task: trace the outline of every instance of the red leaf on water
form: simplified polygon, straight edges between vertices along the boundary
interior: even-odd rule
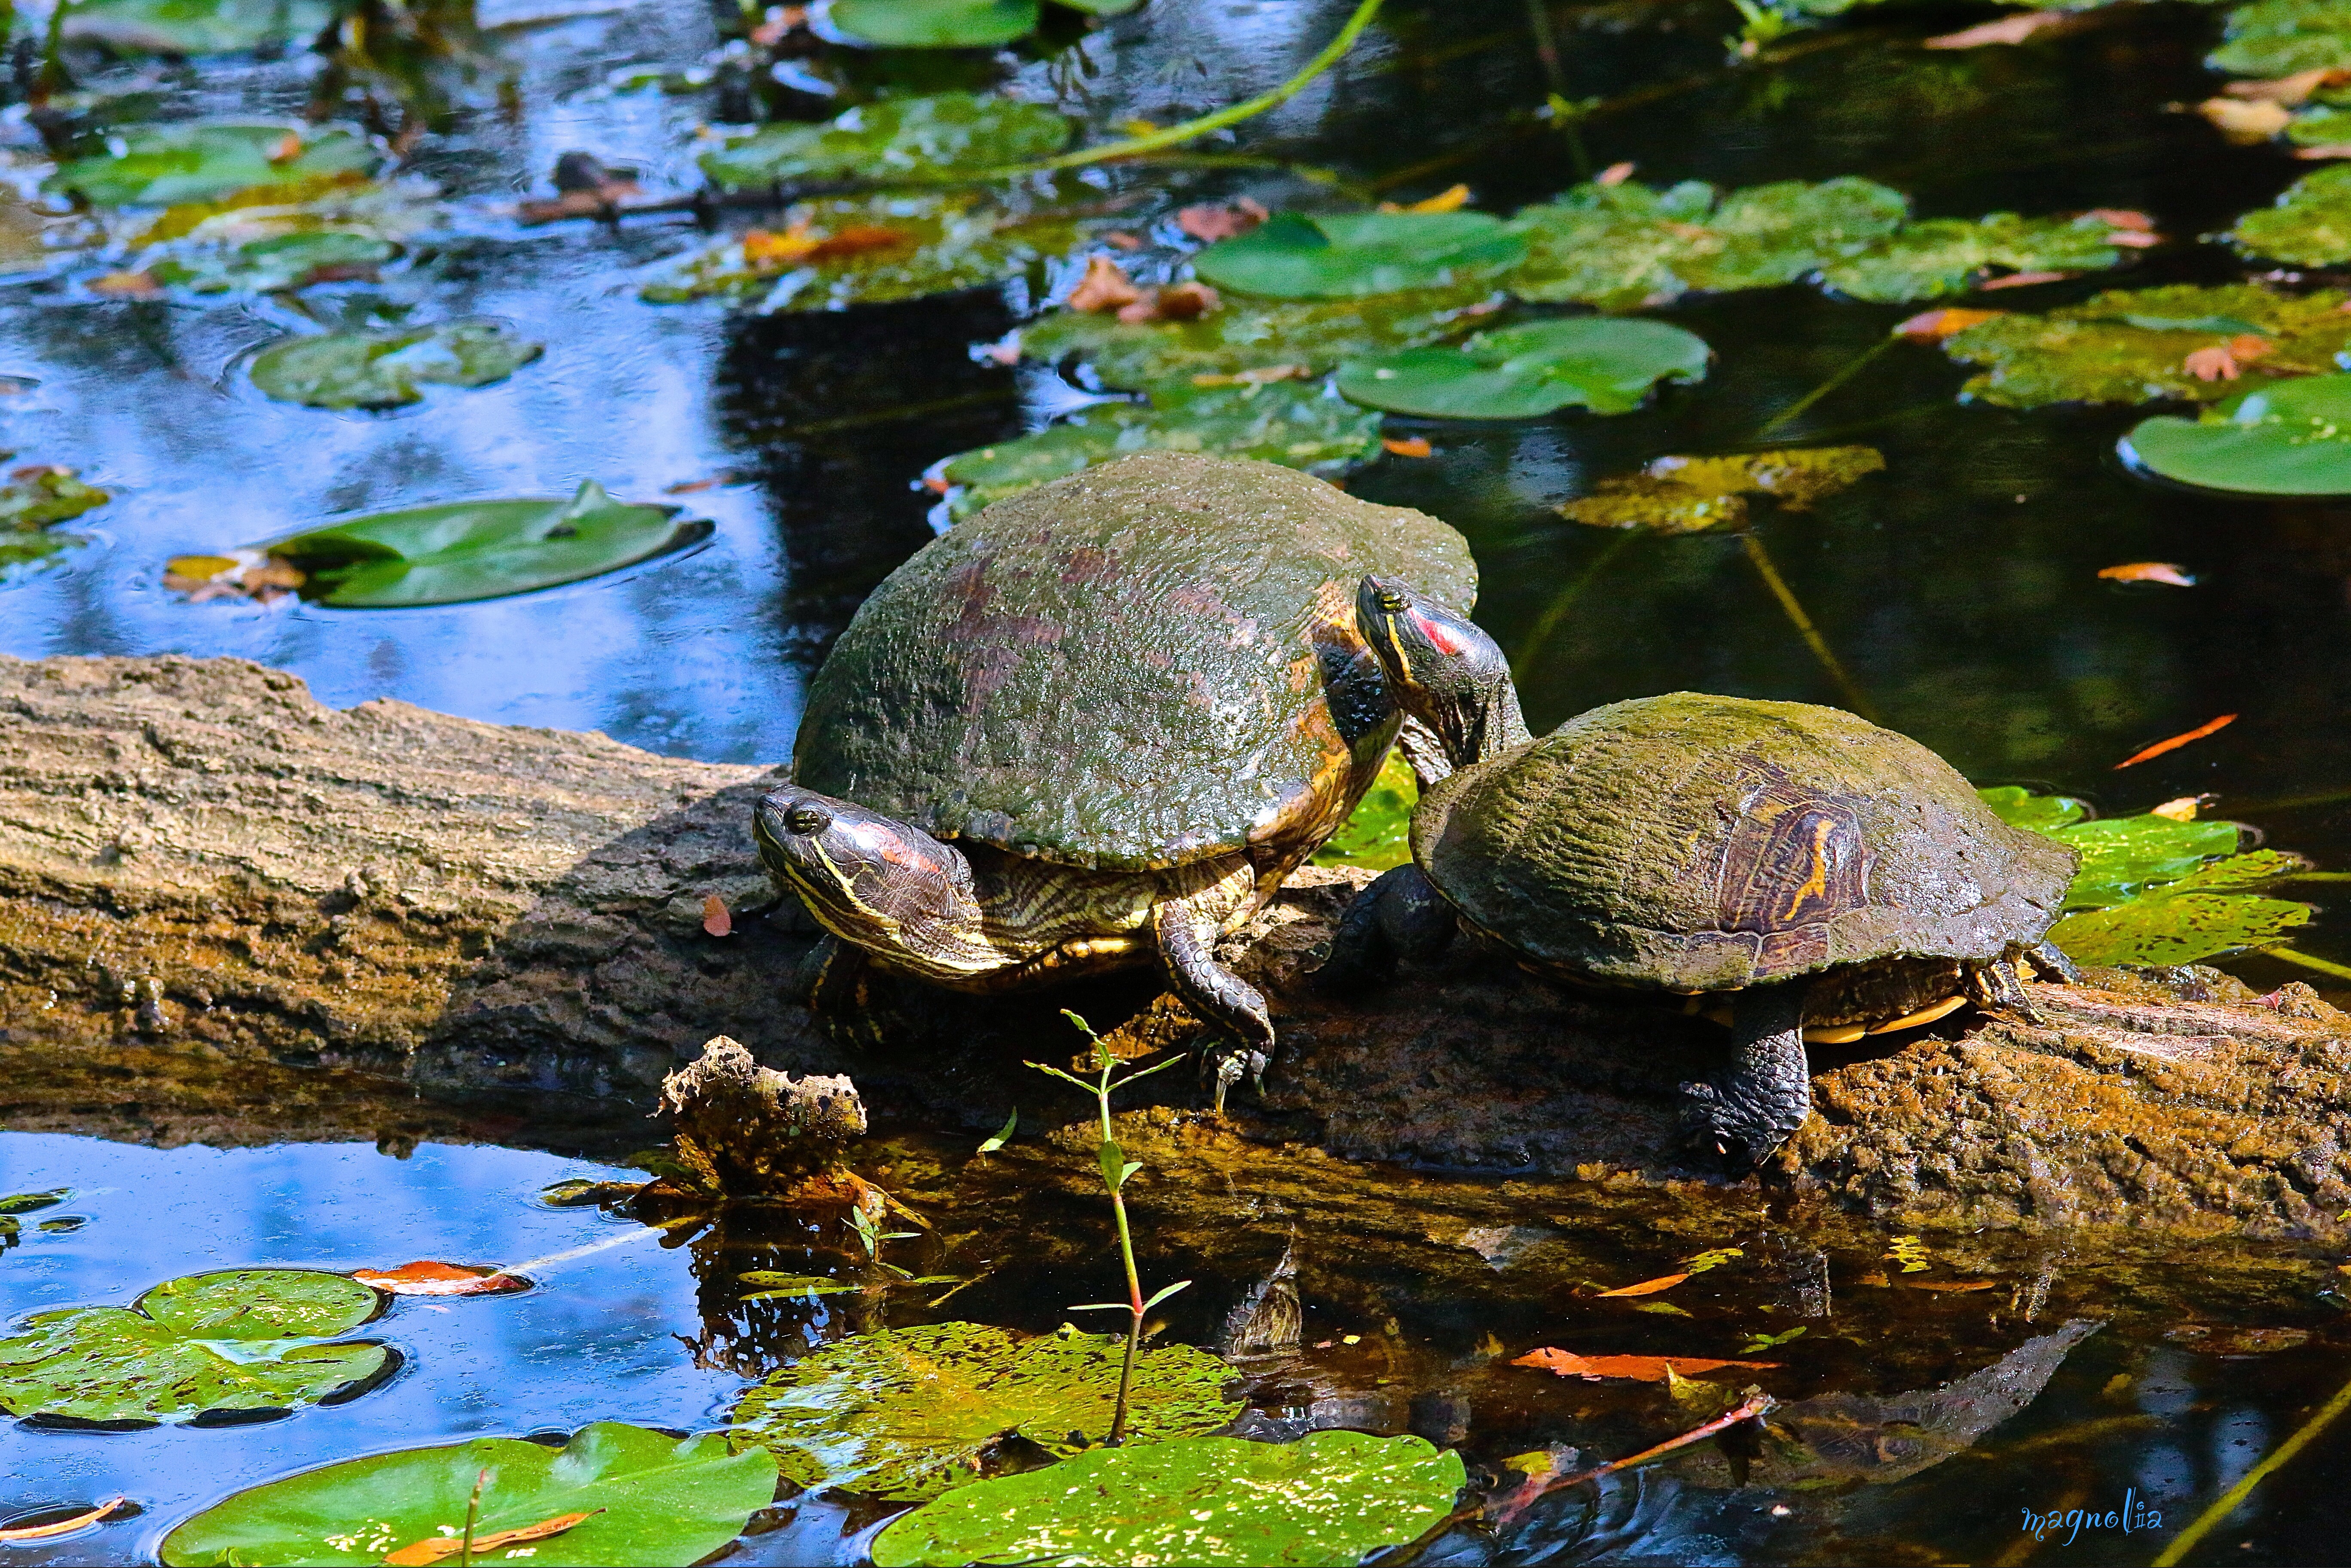
[[[1920,313],[1904,320],[1894,329],[1895,334],[1917,341],[1938,342],[1970,328],[2005,314],[2001,311],[1957,308],[1943,308]]]
[[[605,1510],[597,1510],[557,1516],[531,1525],[475,1536],[471,1542],[472,1554],[477,1560],[489,1551],[561,1534]],[[381,1561],[396,1568],[422,1568],[459,1554],[466,1547],[464,1536],[456,1535],[428,1537],[386,1554]]]
[[[2161,562],[2135,562],[2120,564],[2099,570],[2098,578],[2124,581],[2161,583],[2186,588],[2195,586],[2196,579],[2176,564]]]
[[[2027,287],[2068,279],[2075,275],[2070,272],[2051,270],[2022,271],[1987,280],[1979,286],[1980,292]]]
[[[1632,161],[1625,161],[1611,165],[1600,172],[1594,178],[1594,183],[1603,186],[1614,186],[1621,184],[1632,175],[1636,166]]]
[[[1546,1346],[1514,1359],[1511,1364],[1546,1369],[1560,1376],[1590,1379],[1625,1379],[1660,1383],[1667,1382],[1668,1371],[1677,1376],[1693,1376],[1721,1367],[1777,1368],[1781,1364],[1757,1361],[1696,1357],[1625,1355],[1584,1356]]]
[[[2116,769],[2129,767],[2168,752],[2210,735],[2232,723],[2240,716],[2234,713],[2222,716],[2194,729],[2153,744],[2116,765]]]
[[[1176,225],[1186,236],[1206,243],[1234,237],[1255,228],[1270,215],[1265,206],[1245,197],[1231,205],[1204,204],[1186,207],[1176,213]]]
[[[463,1267],[433,1260],[417,1260],[389,1270],[354,1270],[350,1277],[377,1290],[394,1295],[440,1296],[507,1293],[529,1289],[529,1281],[491,1270]]]
[[[1383,438],[1382,444],[1384,450],[1391,455],[1411,458],[1425,458],[1432,455],[1433,449],[1429,441],[1423,437]]]

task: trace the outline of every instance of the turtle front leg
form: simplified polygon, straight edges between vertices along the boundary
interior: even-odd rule
[[[1408,862],[1386,871],[1356,895],[1341,918],[1328,957],[1315,973],[1316,984],[1325,989],[1378,982],[1386,978],[1398,958],[1424,961],[1441,956],[1458,931],[1456,914],[1416,865]]]
[[[1803,988],[1782,983],[1739,992],[1733,1002],[1731,1061],[1706,1082],[1684,1082],[1683,1134],[1688,1144],[1720,1157],[1731,1170],[1741,1174],[1761,1164],[1803,1124],[1811,1111],[1809,1071],[1802,1034]]]
[[[1970,1000],[1981,1009],[2007,1012],[2032,1025],[2039,1026],[2044,1022],[2027,997],[2019,966],[2019,955],[2026,955],[2024,950],[2013,946],[2001,958],[1968,968],[1965,977],[1965,991]]]
[[[1263,995],[1217,960],[1212,948],[1222,922],[1208,907],[1216,890],[1200,894],[1159,902],[1152,910],[1153,931],[1168,984],[1191,1009],[1226,1039],[1203,1047],[1203,1071],[1215,1073],[1214,1111],[1221,1115],[1228,1088],[1246,1070],[1260,1091],[1276,1040]]]
[[[2074,985],[2082,984],[2084,978],[2079,968],[2071,958],[2053,943],[2044,939],[2025,949],[2022,956],[2025,962],[2043,980]]]

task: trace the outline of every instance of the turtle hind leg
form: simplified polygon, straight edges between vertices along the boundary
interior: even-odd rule
[[[1215,959],[1213,945],[1222,923],[1196,898],[1163,900],[1152,911],[1153,931],[1169,987],[1212,1029],[1224,1037],[1203,1047],[1202,1071],[1215,1073],[1214,1109],[1220,1115],[1229,1086],[1247,1071],[1262,1093],[1264,1071],[1270,1064],[1276,1039],[1265,999],[1258,990]]]
[[[1458,928],[1453,911],[1416,866],[1408,862],[1384,873],[1354,897],[1341,918],[1329,956],[1315,974],[1317,985],[1326,989],[1376,983],[1387,977],[1398,957],[1424,961],[1442,954]]]
[[[1783,984],[1753,988],[1739,993],[1733,1000],[1733,1058],[1707,1082],[1683,1084],[1683,1134],[1687,1143],[1722,1160],[1732,1171],[1741,1174],[1761,1164],[1800,1127],[1811,1113],[1809,1071],[1802,1033],[1803,988]]]

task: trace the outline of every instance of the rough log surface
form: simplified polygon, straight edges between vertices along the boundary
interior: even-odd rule
[[[851,1076],[877,1118],[995,1130],[1010,1109],[1075,1122],[1082,1104],[1019,1063],[1067,1058],[1080,1042],[1055,1010],[1071,1005],[1137,1048],[1181,1042],[1192,1026],[1144,974],[1040,998],[981,1001],[879,978],[839,1040],[780,994],[810,937],[804,915],[773,900],[744,826],[764,770],[660,758],[593,735],[487,726],[381,701],[340,713],[315,702],[297,678],[243,662],[169,659],[0,661],[0,1112],[8,1124],[198,1137],[209,1111],[161,1113],[133,1079],[329,1067],[444,1097],[524,1094],[534,1116],[560,1101],[641,1128],[663,1079],[714,1034],[733,1035],[767,1067]],[[2207,970],[2164,985],[2109,972],[2102,988],[2032,987],[2040,1023],[1965,1013],[1889,1043],[1815,1051],[1817,1114],[1761,1179],[1903,1222],[1939,1226],[2123,1224],[2264,1236],[2337,1236],[2351,1198],[2351,1020],[2298,985],[2264,998]],[[1558,989],[1473,943],[1378,991],[1325,997],[1306,978],[1360,874],[1305,871],[1226,954],[1270,995],[1283,1043],[1263,1102],[1239,1092],[1233,1129],[1259,1142],[1441,1166],[1651,1182],[1703,1179],[1666,1155],[1677,1083],[1711,1067],[1726,1037],[1703,1020]],[[408,1126],[496,1136],[501,1124],[419,1113]],[[1199,1096],[1179,1071],[1147,1085],[1188,1117]],[[716,893],[735,915],[729,936],[704,931],[705,899]]]

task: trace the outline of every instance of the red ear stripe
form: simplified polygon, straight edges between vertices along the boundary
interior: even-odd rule
[[[1416,610],[1412,615],[1413,623],[1418,632],[1441,653],[1447,655],[1458,655],[1465,651],[1465,645],[1447,629]]]

